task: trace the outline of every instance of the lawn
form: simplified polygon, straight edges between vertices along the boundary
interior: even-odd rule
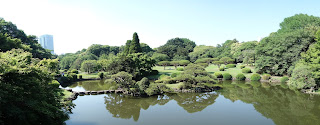
[[[157,75],[148,76],[149,79],[157,79],[163,74],[170,76],[172,73],[177,73],[182,72],[184,71],[180,71],[176,70],[174,66],[166,66],[165,71],[163,66],[156,66],[152,68],[154,69],[152,70],[158,70],[159,72],[159,74]],[[176,68],[182,67],[183,69],[183,66],[179,66]]]

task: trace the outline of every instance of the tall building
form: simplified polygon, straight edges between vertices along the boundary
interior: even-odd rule
[[[51,35],[45,34],[47,35],[44,35],[40,36],[39,41],[41,45],[43,48],[51,50],[51,53],[54,54],[53,38],[53,36]]]

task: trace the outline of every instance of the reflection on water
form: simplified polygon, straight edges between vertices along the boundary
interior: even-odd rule
[[[182,124],[186,125],[191,124],[209,123],[224,124],[261,124],[294,125],[320,124],[320,97],[316,95],[312,96],[291,90],[284,84],[277,85],[277,86],[266,83],[254,82],[239,82],[225,81],[218,84],[224,88],[216,92],[206,93],[182,93],[162,95],[145,98],[141,98],[126,96],[118,94],[95,95],[85,96],[81,96],[73,102],[77,105],[70,116],[70,120],[65,123],[70,124],[131,124],[157,124],[161,125],[166,124]],[[68,87],[88,90],[102,90],[110,88],[112,85],[97,81],[80,82]]]
[[[240,100],[246,103],[253,104],[256,110],[264,116],[273,120],[275,124],[280,125],[291,125],[295,124],[302,125],[316,124],[320,124],[320,99],[318,95],[313,95],[304,94],[298,91],[289,90],[285,84],[281,84],[277,86],[272,86],[267,83],[261,83],[261,85],[257,82],[252,82],[247,85],[253,86],[249,88],[240,84],[236,84],[228,82],[224,82],[222,86],[229,86],[218,92],[220,94],[224,96],[224,97],[233,101]]]

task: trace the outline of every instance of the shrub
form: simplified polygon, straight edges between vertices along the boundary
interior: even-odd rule
[[[159,71],[157,70],[152,70],[151,73],[151,75],[158,75],[159,73]]]
[[[269,74],[263,74],[262,77],[263,80],[269,80],[271,77],[271,75]]]
[[[71,72],[72,73],[78,74],[78,70],[74,69],[72,69]]]
[[[281,78],[280,81],[282,83],[284,83],[288,81],[289,79],[289,77],[285,76]]]
[[[236,67],[236,64],[227,64],[226,67],[228,68],[232,68]]]
[[[72,80],[70,81],[76,81],[77,79],[77,75],[75,73],[71,73],[69,75],[68,73],[68,77]]]
[[[225,71],[225,69],[226,68],[223,67],[219,68],[219,71]]]
[[[240,68],[241,69],[245,68],[245,66],[243,65],[241,65]]]
[[[245,80],[246,78],[244,74],[241,73],[236,76],[236,80],[241,81]]]
[[[173,78],[177,77],[180,73],[172,73],[171,76]]]
[[[258,74],[256,73],[251,76],[251,81],[259,81],[261,78],[262,77]]]
[[[176,69],[179,71],[184,71],[184,68],[180,67]]]
[[[217,77],[215,78],[223,78],[223,77],[222,73],[216,72],[213,74]]]
[[[166,79],[167,77],[171,77],[170,76],[163,74],[159,76],[159,79]]]
[[[251,69],[249,68],[243,68],[242,71],[242,73],[251,73]]]
[[[103,79],[104,77],[104,73],[103,72],[99,72],[98,75],[100,79]]]
[[[224,73],[223,75],[223,79],[226,80],[232,80],[232,76],[228,73]]]
[[[82,75],[80,75],[78,76],[81,81],[83,79],[82,76]]]

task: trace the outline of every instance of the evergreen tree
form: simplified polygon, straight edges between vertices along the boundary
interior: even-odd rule
[[[138,34],[135,32],[133,35],[133,39],[132,40],[129,48],[129,52],[130,54],[134,53],[138,53],[142,52],[142,51],[139,40]]]

